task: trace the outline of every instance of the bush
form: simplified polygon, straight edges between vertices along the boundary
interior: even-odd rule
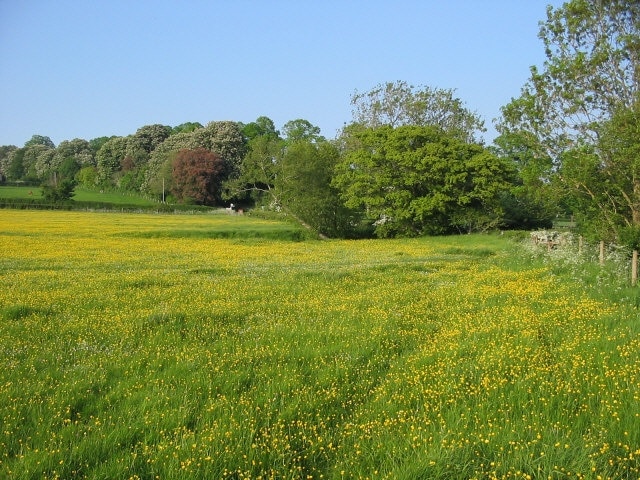
[[[74,180],[66,179],[60,182],[56,185],[42,185],[42,196],[45,201],[55,203],[63,202],[69,200],[73,197],[75,188],[77,184]]]

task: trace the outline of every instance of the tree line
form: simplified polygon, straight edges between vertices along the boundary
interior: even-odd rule
[[[231,203],[281,211],[325,235],[334,237],[375,236],[385,237],[482,231],[494,228],[547,228],[557,216],[574,216],[585,234],[634,246],[640,245],[640,14],[640,5],[623,0],[570,0],[558,8],[548,7],[539,35],[547,58],[541,67],[533,67],[520,95],[501,108],[501,117],[495,120],[499,135],[489,147],[479,141],[485,122],[449,89],[415,86],[403,81],[387,82],[351,96],[352,119],[333,140],[324,138],[318,127],[303,119],[288,121],[280,132],[266,115],[248,124],[233,121],[143,126],[130,136],[63,141],[56,147],[48,137],[35,135],[22,147],[0,146],[0,179],[45,182],[54,193],[58,184],[133,191],[170,201],[208,205],[227,205]]]

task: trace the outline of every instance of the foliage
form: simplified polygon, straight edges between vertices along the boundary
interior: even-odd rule
[[[11,153],[17,149],[17,147],[12,145],[6,146],[0,146],[0,180],[4,180],[7,178],[9,169],[11,165],[12,159]]]
[[[244,137],[239,123],[230,121],[209,122],[204,128],[195,130],[192,135],[195,143],[197,147],[206,149],[216,154],[222,159],[224,168],[223,173],[226,178],[231,178],[237,175],[243,158],[246,152],[246,146]]]
[[[97,171],[95,167],[83,167],[76,173],[75,178],[81,186],[89,188],[94,187],[97,183]]]
[[[640,37],[638,19],[640,15],[640,5],[623,0],[600,1],[572,0],[555,9],[548,6],[547,21],[541,24],[539,35],[543,42],[547,59],[542,71],[532,66],[530,79],[524,87],[520,98],[514,100],[503,109],[503,122],[499,125],[501,133],[522,130],[533,133],[548,149],[554,158],[577,143],[597,144],[598,129],[619,106],[631,107],[640,92],[640,58],[637,54]]]
[[[291,215],[302,224],[320,234],[335,237],[353,235],[354,214],[342,204],[337,191],[331,184],[332,172],[340,153],[337,147],[326,141],[320,134],[320,129],[306,120],[300,119],[287,122],[283,128],[285,139],[280,138],[271,121],[265,117],[260,117],[257,121],[243,128],[244,135],[248,138],[247,153],[244,158],[237,176],[225,182],[225,198],[242,200],[249,192],[257,204]]]
[[[22,180],[25,176],[26,172],[24,162],[24,156],[25,148],[17,148],[11,150],[7,155],[4,169],[4,173],[9,180]]]
[[[198,122],[186,122],[176,126],[171,129],[171,135],[182,133],[190,133],[198,129],[204,127]]]
[[[277,174],[273,179],[273,186],[282,193],[279,199],[284,211],[293,215],[303,223],[322,235],[334,238],[354,236],[358,218],[354,212],[344,206],[337,191],[331,184],[333,170],[339,158],[339,152],[336,146],[326,141],[310,141],[308,136],[289,144],[277,163]]]
[[[362,93],[357,92],[352,95],[351,102],[353,106],[353,121],[367,127],[376,127],[387,125],[394,127],[406,125],[425,126],[437,126],[448,134],[464,141],[472,143],[477,141],[477,134],[485,131],[483,120],[476,114],[468,110],[460,99],[454,97],[454,91],[449,89],[435,89],[427,86],[415,87],[403,81],[397,81],[378,85],[369,91]]]
[[[68,141],[62,141],[55,150],[54,165],[59,167],[66,159],[71,159],[81,168],[87,166],[95,166],[96,164],[95,157],[90,142],[78,138]]]
[[[622,132],[617,116],[634,115],[640,92],[640,57],[637,53],[640,45],[640,3],[621,0],[600,1],[572,0],[557,8],[548,7],[546,22],[541,23],[540,34],[547,58],[541,71],[532,66],[530,79],[524,86],[520,97],[512,101],[502,109],[502,119],[496,128],[512,146],[511,151],[521,145],[535,165],[529,171],[538,175],[524,178],[532,190],[534,182],[547,181],[546,186],[557,188],[551,197],[572,207],[574,213],[582,218],[586,229],[608,237],[614,236],[618,228],[637,223],[640,219],[636,204],[633,184],[621,175],[630,164],[618,155],[611,155],[611,145]],[[627,135],[627,142],[634,137]]]
[[[513,173],[510,164],[501,160],[479,145],[468,144],[445,134],[437,128],[413,126],[366,128],[354,125],[345,130],[349,149],[337,165],[333,185],[338,188],[347,206],[355,209],[362,208],[375,226],[376,234],[382,237],[401,235],[406,236],[447,233],[453,231],[479,231],[499,224],[502,212],[499,203],[499,193],[507,187]]]
[[[56,170],[57,165],[55,155],[55,149],[40,145],[35,145],[28,147],[26,147],[25,158],[32,167],[35,172],[36,177],[39,179],[44,179],[52,175]]]
[[[302,141],[311,142],[322,141],[326,139],[320,135],[321,129],[308,121],[303,119],[297,119],[286,122],[283,128],[284,138],[289,143]]]
[[[61,178],[66,178],[73,179],[79,171],[81,167],[74,157],[68,157],[62,161],[58,167],[57,171]],[[93,168],[92,166],[88,168]]]
[[[614,229],[640,230],[640,96],[637,102],[630,108],[620,108],[615,111],[610,121],[606,122],[601,131],[599,146],[599,153],[598,178],[588,185],[593,185],[593,189],[599,188],[597,203],[605,206],[600,209]],[[639,242],[635,241],[629,244],[637,247]]]
[[[505,228],[527,229],[546,228],[550,226],[552,219],[559,215],[565,215],[569,209],[563,202],[563,193],[557,189],[553,176],[552,160],[536,138],[530,133],[520,131],[512,133],[505,133],[496,138],[493,147],[489,147],[496,155],[513,164],[516,172],[512,187],[502,194],[502,204],[505,211]]]
[[[96,154],[97,168],[98,175],[97,180],[99,185],[106,186],[111,185],[113,175],[120,169],[122,159],[126,158],[127,142],[127,137],[112,137],[104,143]]]
[[[341,478],[412,479],[637,478],[639,474],[640,425],[637,384],[640,373],[639,327],[633,302],[591,298],[592,285],[555,272],[551,264],[524,261],[502,236],[481,235],[377,241],[269,241],[262,238],[208,238],[207,233],[291,228],[282,224],[229,215],[133,215],[68,212],[6,212],[0,242],[3,287],[0,291],[0,446],[0,476],[9,480],[28,478],[169,478],[179,480],[250,478]]]
[[[185,149],[193,149],[198,148],[192,133],[183,132],[174,134],[169,137],[152,152],[145,173],[145,177],[141,187],[141,191],[146,194],[153,195],[160,198],[164,191],[170,190],[172,163],[178,151]]]
[[[217,155],[203,148],[179,151],[172,163],[172,182],[171,191],[177,200],[186,203],[192,203],[208,205],[214,205],[219,199],[224,165],[222,159]]]
[[[24,143],[24,147],[43,146],[49,149],[54,149],[55,145],[51,139],[47,136],[45,136],[34,134],[31,139]]]
[[[100,137],[99,137],[89,140],[89,145],[94,158],[100,149],[110,138],[114,138],[115,136],[110,137],[104,136]]]
[[[77,184],[77,182],[72,178],[67,178],[55,183],[46,184],[42,186],[42,196],[45,201],[55,203],[64,202],[71,199],[74,195],[74,190]]]
[[[247,193],[251,193],[258,204],[265,204],[271,208],[277,209],[281,208],[282,202],[281,197],[282,193],[276,184],[276,180],[279,174],[280,165],[279,160],[284,147],[283,139],[270,134],[256,136],[249,141],[247,147],[247,152],[240,166],[238,175],[225,182],[225,199],[236,199],[245,197]],[[287,180],[281,176],[280,181],[283,182]]]
[[[171,127],[159,124],[150,125],[144,126],[138,129],[135,134],[130,137],[128,144],[128,149],[131,151],[142,151],[147,154],[149,154],[168,138],[172,132],[172,128]]]
[[[250,141],[259,136],[266,136],[279,137],[280,133],[276,130],[275,125],[271,119],[265,116],[261,116],[256,119],[256,121],[241,126],[242,135],[249,141]]]

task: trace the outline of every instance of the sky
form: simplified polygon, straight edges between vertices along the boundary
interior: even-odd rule
[[[158,124],[174,126],[187,122],[235,121],[248,123],[263,115],[271,118],[279,130],[289,120],[304,119],[319,127],[323,136],[334,139],[344,124],[352,121],[351,95],[365,92],[384,82],[404,81],[412,85],[454,90],[468,109],[482,116],[488,129],[484,139],[489,145],[496,135],[492,120],[499,116],[501,107],[517,97],[530,75],[530,66],[544,63],[544,48],[538,36],[539,22],[546,18],[546,5],[560,6],[563,0],[291,0],[0,0],[0,145],[23,146],[34,134],[48,136],[57,145],[64,140],[130,135],[144,125]]]

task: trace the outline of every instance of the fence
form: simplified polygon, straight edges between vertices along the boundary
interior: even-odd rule
[[[565,248],[576,244],[576,236],[572,233],[568,232],[548,231],[544,230],[540,231],[531,232],[531,239],[534,245],[545,248],[549,251]],[[634,249],[631,253],[630,264],[630,281],[633,286],[637,285],[638,279],[638,251]],[[601,266],[605,266],[607,247],[605,241],[598,242],[598,261]],[[579,256],[583,254],[587,246],[582,236],[578,234],[577,239],[577,247]],[[610,249],[622,250],[622,247],[611,245]]]

